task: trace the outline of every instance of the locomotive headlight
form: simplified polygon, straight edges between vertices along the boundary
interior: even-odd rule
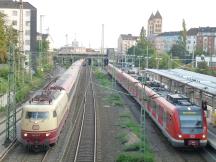
[[[46,137],[48,137],[50,134],[51,133],[46,133]]]
[[[27,137],[27,133],[24,133],[24,137]]]
[[[202,138],[206,138],[206,135],[204,134],[203,133]]]
[[[182,138],[182,135],[180,134],[177,136],[180,138]]]

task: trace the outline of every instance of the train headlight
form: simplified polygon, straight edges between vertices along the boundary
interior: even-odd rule
[[[27,137],[27,133],[24,133],[24,137]]]
[[[182,135],[180,134],[177,136],[180,138],[182,138]]]
[[[46,133],[46,137],[48,137],[50,134],[51,133]]]
[[[203,133],[202,138],[206,138],[206,135],[204,134]]]

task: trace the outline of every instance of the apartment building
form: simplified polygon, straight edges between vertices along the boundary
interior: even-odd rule
[[[121,54],[127,54],[128,49],[132,47],[133,46],[135,46],[138,39],[138,36],[134,36],[131,34],[121,34],[118,39],[118,53]]]
[[[171,32],[164,32],[162,33],[157,35],[154,40],[153,43],[155,47],[157,52],[160,54],[167,52],[169,52],[174,44],[176,44],[179,39],[180,35],[180,31],[175,31]]]
[[[25,62],[25,68],[28,68],[29,60],[29,54],[31,51],[33,60],[36,56],[37,42],[36,44],[37,34],[37,9],[29,3],[27,2],[23,2],[23,42],[24,46]],[[12,25],[14,29],[16,29],[19,33],[20,31],[20,4],[18,1],[6,0],[0,0],[0,12],[1,12],[6,15],[6,24],[8,25]]]

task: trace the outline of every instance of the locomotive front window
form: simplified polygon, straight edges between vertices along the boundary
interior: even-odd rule
[[[190,134],[195,134],[202,133],[203,124],[202,119],[201,111],[197,111],[195,112],[180,112],[180,119],[181,129],[183,133]]]
[[[49,112],[26,112],[26,119],[31,119],[38,120],[39,119],[40,120],[41,119],[45,120],[43,119],[48,119]]]

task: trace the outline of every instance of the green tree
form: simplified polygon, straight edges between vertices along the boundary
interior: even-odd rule
[[[205,50],[204,52],[202,48],[196,48],[196,50],[194,52],[195,56],[201,56],[202,54],[206,54]]]
[[[186,43],[187,35],[187,31],[185,21],[183,18],[182,27],[182,31],[180,32],[181,36],[181,44],[186,51]]]
[[[171,53],[172,57],[182,59],[184,59],[184,62],[185,63],[189,63],[190,61],[185,60],[186,59],[190,59],[189,53],[186,49],[186,47],[187,33],[185,21],[183,18],[182,27],[182,31],[180,31],[180,35],[178,40],[177,43],[173,45],[170,51],[170,55]]]
[[[6,63],[7,61],[7,52],[10,45],[13,44],[15,47],[15,51],[17,55],[18,50],[16,46],[18,42],[18,34],[17,30],[15,30],[12,26],[12,25],[9,26],[5,25],[5,21],[6,15],[5,15],[0,12],[0,63]]]
[[[7,59],[7,42],[6,31],[5,22],[4,18],[5,20],[5,15],[0,12],[0,63],[6,63]]]
[[[140,32],[139,41],[137,42],[143,45],[146,43],[146,35],[143,25]]]
[[[37,44],[37,50],[38,52],[42,52],[43,53],[48,51],[49,47],[49,42],[44,39],[42,41],[42,49],[40,49],[40,42],[38,39]]]
[[[156,67],[156,61],[152,59],[156,59],[155,53],[155,49],[152,44],[152,43],[147,40],[146,37],[144,27],[141,28],[141,29],[139,38],[136,45],[128,49],[128,55],[135,55],[136,57],[138,56],[142,56],[142,61],[140,63],[141,67],[144,68],[146,64],[147,60],[146,61],[148,55],[149,58],[148,63],[149,67]],[[135,64],[135,66],[138,66],[139,62],[139,59],[136,59]]]
[[[159,68],[162,69],[168,69],[169,67],[168,66],[170,61],[170,57],[167,53],[163,53],[161,59],[160,58]]]

